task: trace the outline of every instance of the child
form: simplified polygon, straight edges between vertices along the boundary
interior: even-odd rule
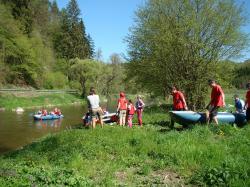
[[[91,117],[89,110],[85,115],[83,119],[84,126],[89,126],[90,125],[92,120]]]
[[[127,110],[128,116],[127,121],[128,119],[128,125],[131,129],[132,128],[132,124],[133,116],[135,112],[136,109],[135,108],[132,102],[132,100],[129,100]]]

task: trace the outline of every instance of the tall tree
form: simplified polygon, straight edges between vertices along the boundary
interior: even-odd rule
[[[247,35],[241,32],[240,28],[245,22],[244,12],[241,6],[237,6],[234,1],[220,0],[148,0],[146,4],[137,10],[135,21],[135,26],[131,28],[130,35],[126,38],[130,48],[128,51],[130,60],[129,71],[129,76],[136,77],[137,83],[158,95],[166,95],[169,91],[169,87],[176,85],[185,91],[190,108],[203,108],[207,90],[207,79],[215,76],[216,64],[219,60],[228,58],[238,54],[247,44]]]
[[[82,19],[80,17],[80,10],[77,4],[76,0],[71,0],[68,5],[66,9],[62,10],[61,29],[61,31],[55,34],[55,38],[54,43],[56,51],[59,57],[61,57],[69,59],[78,58],[83,59],[92,57],[92,52],[93,50],[91,49],[92,45],[88,39],[88,38],[85,31],[85,26]]]

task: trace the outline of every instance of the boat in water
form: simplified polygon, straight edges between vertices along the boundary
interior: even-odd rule
[[[52,114],[44,115],[40,114],[36,114],[32,117],[34,117],[34,120],[47,120],[60,119],[64,117],[61,113],[61,115]]]
[[[207,121],[205,112],[184,111],[170,111],[169,113],[172,121],[180,124],[186,126],[184,125],[189,125],[199,123],[206,123]],[[238,126],[244,126],[242,125],[246,124],[246,114],[244,113],[238,113],[222,112],[218,112],[217,118],[219,123],[223,124],[227,123],[228,124],[235,124]]]

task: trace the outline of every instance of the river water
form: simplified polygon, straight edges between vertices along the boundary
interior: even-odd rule
[[[65,117],[62,119],[55,120],[33,121],[33,115],[35,111],[34,109],[25,110],[23,113],[18,113],[10,111],[6,111],[0,112],[0,154],[6,152],[17,149],[32,142],[41,137],[49,133],[53,133],[58,132],[67,128],[69,128],[75,125],[78,125],[82,123],[81,119],[83,115],[87,110],[86,106],[78,105],[71,105],[67,106],[60,106],[60,108]],[[52,108],[48,108],[48,111],[52,110]]]

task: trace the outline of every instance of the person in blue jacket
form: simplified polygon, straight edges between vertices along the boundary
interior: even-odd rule
[[[236,112],[238,113],[242,113],[244,110],[244,105],[245,105],[244,101],[239,98],[239,95],[235,94],[234,97]]]

